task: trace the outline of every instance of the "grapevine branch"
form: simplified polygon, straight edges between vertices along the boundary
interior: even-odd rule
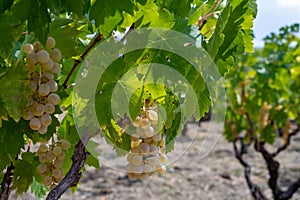
[[[244,143],[242,138],[239,138],[233,142],[233,144],[235,155],[236,157],[244,168],[244,174],[246,181],[251,193],[255,200],[267,200],[267,199],[261,190],[257,185],[252,182],[251,177],[251,166],[244,160],[243,155],[247,153],[247,150],[248,146]],[[240,148],[239,150],[237,144],[238,140],[240,144]]]
[[[85,147],[87,143],[90,138],[88,134],[87,130],[81,139],[75,146],[75,148],[74,153],[72,157],[72,165],[70,169],[62,181],[54,189],[50,191],[46,199],[47,200],[55,200],[59,199],[64,192],[69,188],[77,185],[81,177],[81,169],[83,166],[87,157],[91,153],[87,152],[86,153]]]
[[[80,57],[80,60],[77,59],[73,61],[75,62],[72,68],[66,78],[63,84],[62,85],[65,89],[69,87],[68,86],[67,84],[70,78],[79,64],[85,59],[88,54],[103,37],[101,34],[98,34],[93,41],[88,47],[85,51]]]
[[[0,200],[5,200],[9,199],[9,198],[11,191],[12,188],[11,187],[13,176],[13,171],[15,168],[12,162],[10,165],[10,166],[7,167],[6,172],[4,176],[3,181],[1,183],[1,189]]]

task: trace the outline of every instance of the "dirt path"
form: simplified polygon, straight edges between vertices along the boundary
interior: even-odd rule
[[[196,200],[252,200],[243,176],[243,169],[234,157],[232,150],[232,145],[225,141],[223,137],[218,132],[218,124],[204,122],[198,130],[194,139],[194,131],[198,127],[194,124],[188,124],[188,132],[186,136],[180,136],[175,147],[177,152],[185,152],[175,163],[170,165],[165,173],[161,174],[156,174],[143,182],[139,181],[132,182],[127,179],[125,172],[113,169],[106,166],[102,166],[101,170],[90,169],[85,173],[77,190],[73,195],[70,190],[62,196],[61,200],[115,200],[119,199],[130,200]],[[300,176],[300,135],[293,140],[291,148],[279,157],[283,162],[281,175],[280,182],[283,186]],[[263,187],[267,196],[272,197],[271,192],[267,189],[266,180],[267,175],[261,157],[251,151],[248,157],[254,166],[252,169],[253,174],[252,179],[257,183]],[[199,152],[208,151],[213,146],[215,147],[203,159]],[[293,200],[300,200],[300,191],[294,195]],[[20,199],[35,199],[27,194]],[[212,133],[206,133],[209,125]],[[217,145],[213,145],[217,140]],[[185,151],[188,146],[189,148]]]

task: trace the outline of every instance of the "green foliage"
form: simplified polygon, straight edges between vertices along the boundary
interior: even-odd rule
[[[227,95],[231,107],[227,111],[227,127],[225,130],[225,135],[228,140],[233,140],[243,131],[247,131],[246,140],[250,137],[249,133],[250,125],[247,120],[247,114],[253,126],[254,135],[260,140],[268,143],[272,143],[278,135],[277,130],[285,127],[288,120],[296,120],[299,124],[300,104],[299,95],[300,81],[299,83],[300,74],[299,70],[300,52],[299,38],[295,34],[299,32],[299,23],[294,25],[281,28],[278,34],[273,33],[265,38],[265,45],[262,49],[258,49],[254,54],[241,57],[235,68],[228,74]],[[261,126],[262,117],[261,110],[265,102],[270,106],[265,126]]]
[[[161,128],[166,134],[166,148],[168,152],[174,150],[174,141],[189,118],[193,115],[199,120],[215,101],[218,92],[213,82],[205,82],[206,76],[195,69],[190,61],[174,53],[178,48],[167,41],[163,44],[171,47],[172,53],[165,50],[144,48],[125,53],[123,57],[114,60],[105,71],[100,80],[90,80],[96,82],[96,95],[92,99],[83,97],[92,90],[90,85],[81,85],[76,82],[76,76],[84,76],[79,69],[80,65],[75,69],[67,84],[75,84],[82,88],[82,93],[74,94],[74,85],[67,89],[62,87],[75,64],[80,62],[91,69],[100,67],[83,60],[91,50],[94,38],[100,34],[114,42],[121,50],[124,44],[114,41],[110,37],[114,31],[123,32],[131,26],[135,28],[150,27],[157,27],[176,30],[187,35],[194,31],[193,37],[201,40],[201,45],[218,65],[221,75],[232,70],[236,55],[252,51],[252,23],[257,11],[255,0],[229,0],[223,5],[220,1],[186,0],[92,0],[2,0],[0,4],[0,154],[0,168],[2,172],[12,162],[15,167],[13,188],[20,194],[30,189],[41,199],[48,190],[41,185],[41,176],[36,173],[38,158],[34,152],[25,152],[30,145],[49,140],[55,134],[58,139],[65,139],[71,142],[71,148],[67,151],[63,167],[65,173],[69,170],[75,146],[84,130],[89,129],[91,135],[96,132],[95,121],[89,120],[94,110],[102,131],[100,134],[121,153],[126,153],[130,148],[130,138],[118,124],[118,120],[126,115],[133,119],[140,114],[145,97],[157,101],[160,107],[159,116],[164,122]],[[54,113],[59,114],[60,121],[55,117],[46,134],[42,135],[29,129],[28,121],[21,119],[31,91],[29,84],[29,73],[24,65],[25,55],[20,51],[22,46],[28,42],[40,41],[44,44],[49,34],[56,39],[56,46],[63,53],[62,68],[56,79],[59,83],[59,94],[62,100]],[[290,88],[296,90],[299,85],[300,68],[296,63],[278,71],[269,85],[273,90],[285,92],[284,102],[294,101],[297,106],[298,100],[289,96]],[[261,56],[271,54],[284,57],[286,63],[297,55],[285,53],[289,48],[283,46],[271,53],[272,44],[280,42],[280,37],[265,38],[269,43],[269,51],[265,50],[258,52]],[[87,158],[86,164],[100,169],[96,148],[98,144],[90,141],[87,146],[92,155]],[[278,112],[274,119],[281,123],[288,117],[297,116],[297,111],[290,109]],[[126,43],[133,44],[140,38],[126,38]],[[243,118],[232,114],[235,119],[240,121],[242,126],[246,126]],[[178,76],[173,79],[165,74],[178,72]],[[264,74],[259,75],[248,72],[260,80],[265,78]],[[92,52],[104,60],[105,54],[98,54],[97,49]],[[294,83],[285,77],[289,74],[292,75]],[[118,95],[113,99],[114,89],[118,89]],[[150,63],[160,64],[160,70]],[[268,134],[262,134],[266,140],[270,140]],[[105,53],[116,53],[111,48]],[[162,66],[169,66],[170,71],[166,71]],[[201,23],[201,17],[205,17],[206,23]],[[256,83],[262,88],[262,80]],[[123,107],[127,102],[129,110]],[[129,126],[127,132],[134,129]],[[130,71],[132,76],[125,76]],[[283,29],[282,38],[286,34]],[[143,85],[136,89],[135,85]],[[154,40],[159,37],[149,38]],[[261,67],[261,62],[257,67]]]

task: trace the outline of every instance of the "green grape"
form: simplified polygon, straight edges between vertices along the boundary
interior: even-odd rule
[[[147,118],[145,118],[141,120],[141,124],[140,122],[142,128],[145,129],[149,129],[151,125],[150,120]]]
[[[154,167],[153,166],[149,164],[145,164],[144,166],[143,164],[143,172],[145,173],[149,173],[154,171]]]
[[[49,36],[47,39],[46,43],[46,47],[48,48],[52,48],[51,49],[55,47],[56,42],[54,38]]]
[[[143,128],[139,127],[136,129],[136,134],[140,137],[144,137],[145,135],[145,130]]]
[[[43,126],[43,124],[38,131],[40,135],[41,134],[46,134],[47,132],[47,126]]]
[[[63,175],[62,171],[60,169],[56,169],[56,168],[52,170],[52,174],[54,178],[58,179],[62,177]]]
[[[131,147],[134,148],[139,147],[139,146],[141,142],[141,140],[137,140],[139,141],[131,141]]]
[[[50,88],[50,92],[56,92],[58,90],[58,86],[57,82],[53,80],[49,80],[47,83],[47,84]]]
[[[38,61],[36,58],[36,53],[32,52],[30,53],[26,56],[26,60],[28,64],[32,65],[36,65]]]
[[[168,158],[166,154],[160,154],[159,159],[160,162],[164,164],[168,162]]]
[[[26,66],[29,71],[30,72],[34,72],[36,69],[36,65],[27,63],[25,64],[25,68]]]
[[[151,137],[145,137],[147,138],[143,138],[143,141],[148,144],[152,143],[153,141]]]
[[[140,139],[139,136],[135,135],[131,135],[130,139],[132,140],[130,141],[138,141]],[[136,136],[137,136],[137,137],[136,138]]]
[[[139,149],[140,153],[144,154],[148,154],[150,152],[150,148],[148,144],[146,143],[141,143],[139,147]]]
[[[54,74],[53,74],[50,72],[43,72],[43,76],[49,80],[53,80],[54,78]]]
[[[157,134],[152,137],[153,141],[158,142],[161,140],[161,134],[159,133]]]
[[[154,121],[158,121],[158,116],[157,112],[156,112],[153,110],[148,110],[148,113],[150,120]]]
[[[41,50],[36,53],[36,58],[39,62],[43,64],[43,63],[47,63],[48,62],[50,58],[49,53],[45,50]]]
[[[53,151],[48,151],[47,153],[47,157],[48,161],[52,161],[51,162],[55,159],[55,155],[54,155]]]
[[[132,181],[134,181],[138,179],[138,176],[132,173],[128,173],[128,179]]]
[[[134,155],[131,153],[129,153],[127,157],[127,161],[130,163],[132,163],[132,159]]]
[[[62,139],[61,141],[60,139],[62,149],[67,150],[71,147],[71,145],[69,141]]]
[[[142,165],[132,165],[132,173],[136,174],[140,174],[143,173],[143,169],[144,170]]]
[[[151,164],[149,165],[155,166],[160,164],[159,158],[157,156],[154,156],[150,157],[146,159],[146,163]]]
[[[42,152],[47,152],[48,151],[48,147],[46,143],[41,143],[39,147],[39,150]]]
[[[31,110],[29,109],[25,109],[23,116],[23,117],[25,120],[29,120],[33,118],[34,117]]]
[[[37,102],[33,103],[32,108],[32,114],[35,116],[41,116],[44,112],[44,105],[43,104],[35,103]]]
[[[60,61],[62,57],[61,53],[59,49],[55,48],[56,49],[52,49],[50,52],[50,55],[53,60],[53,61],[58,62]]]
[[[152,144],[153,145],[149,145],[150,149],[151,156],[152,155],[158,154],[158,152],[159,150],[157,146]]]
[[[41,126],[41,123],[39,119],[37,118],[32,118],[30,121],[29,125],[32,130],[39,130]]]
[[[54,62],[53,66],[50,71],[55,74],[59,73],[61,70],[60,65],[56,62]]]
[[[54,146],[53,153],[56,157],[60,155],[62,153],[62,149],[58,146],[56,146],[55,148]]]
[[[42,64],[43,69],[47,70],[47,71],[52,69],[53,65],[53,60],[50,58],[47,63]]]
[[[34,49],[32,44],[28,43],[24,44],[22,47],[22,51],[27,54],[31,53],[33,50]]]
[[[50,92],[50,88],[48,84],[41,84],[40,83],[39,88],[38,92],[39,90],[39,95],[42,96],[47,96]]]
[[[57,159],[56,158],[53,164],[55,168],[61,168],[63,163],[63,160]]]
[[[38,173],[41,173],[39,174],[44,173],[47,171],[48,167],[45,163],[42,163],[38,165],[37,169]]]
[[[137,116],[139,117],[136,117],[135,121],[133,122],[133,126],[136,127],[136,128],[141,126],[140,123],[141,121],[141,117]]]
[[[30,81],[30,86],[32,89],[32,91],[36,91],[37,89],[37,82],[35,81]]]
[[[60,97],[55,93],[53,93],[49,95],[47,99],[49,103],[52,103],[54,105],[58,105],[60,102]]]
[[[133,155],[131,160],[133,161],[131,163],[135,165],[139,165],[142,164],[143,160],[143,156],[141,155]]]
[[[58,159],[63,160],[64,160],[65,156],[65,153],[62,151],[60,155],[57,156]]]
[[[47,159],[47,155],[44,153],[39,156],[39,161],[42,163],[44,163],[48,161]]]
[[[40,119],[41,122],[43,126],[49,126],[52,122],[52,117],[48,114],[43,114]]]
[[[147,129],[145,129],[145,136],[147,137],[151,137],[155,135],[155,132],[153,127],[151,126]]]
[[[47,186],[50,186],[48,185],[52,184],[52,178],[49,176],[45,176],[43,179],[43,184]]]
[[[55,108],[53,104],[49,103],[46,103],[44,106],[45,113],[49,114],[53,114],[55,112]]]

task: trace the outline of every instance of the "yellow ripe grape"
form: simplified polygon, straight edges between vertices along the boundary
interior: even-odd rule
[[[145,118],[141,120],[140,124],[143,129],[149,129],[151,125],[150,120],[147,118]]]
[[[48,161],[52,162],[55,158],[55,156],[53,152],[54,151],[48,151],[47,153],[47,157]]]
[[[50,71],[51,73],[56,74],[60,72],[61,70],[59,63],[55,62],[54,61],[53,66]]]
[[[166,167],[162,165],[158,165],[155,167],[155,171],[158,172],[162,173],[166,171]]]
[[[49,114],[53,114],[55,112],[55,108],[53,104],[49,103],[47,103],[44,105],[44,109],[45,113]]]
[[[134,181],[138,179],[138,176],[137,175],[132,173],[128,173],[128,179],[132,181]]]
[[[52,48],[51,49],[55,47],[56,42],[54,38],[49,36],[47,39],[46,43],[46,47],[48,48]]]
[[[60,155],[62,152],[62,151],[61,147],[58,146],[54,147],[53,152],[53,153],[56,157]]]
[[[148,110],[148,115],[150,119],[150,120],[154,121],[158,121],[158,116],[157,112],[156,112],[153,110]]]
[[[39,62],[43,64],[48,62],[50,58],[50,57],[49,53],[45,50],[41,50],[36,53],[36,58]]]
[[[46,134],[48,130],[47,131],[47,126],[42,125],[39,130],[38,129],[39,134]]]
[[[137,137],[136,137],[132,135],[130,137],[131,141],[137,141],[141,138]]]
[[[160,162],[164,164],[166,164],[168,162],[168,158],[166,154],[160,154],[159,159]]]
[[[23,116],[23,117],[25,120],[29,120],[33,118],[34,117],[31,110],[29,109],[25,109]]]
[[[132,148],[131,151],[132,154],[138,154],[139,152],[139,148]]]
[[[152,156],[154,157],[150,157],[146,159],[146,163],[151,164],[149,165],[155,166],[160,164],[159,158],[156,156]]]
[[[41,116],[44,112],[44,105],[43,104],[35,103],[34,103],[32,107],[32,114],[35,116]]]
[[[143,138],[143,142],[149,144],[153,142],[152,138],[150,137],[146,137],[148,138]]]
[[[39,119],[37,118],[32,118],[29,123],[30,128],[33,130],[39,130],[41,126],[41,123]]]
[[[154,155],[158,153],[159,150],[157,146],[155,145],[149,145],[150,149],[150,154]]]
[[[125,168],[126,172],[131,173],[132,173],[132,163],[131,165],[130,163],[126,165]]]
[[[62,177],[63,175],[62,171],[59,169],[56,168],[52,170],[52,174],[54,178],[58,179]]]
[[[37,89],[37,82],[35,81],[30,81],[30,84],[29,84],[32,89],[32,91],[36,91]]]
[[[149,164],[145,164],[143,167],[143,172],[145,173],[149,173],[154,171],[155,170],[153,166]]]
[[[71,147],[71,145],[69,141],[62,139],[61,141],[60,139],[62,149],[67,150]]]
[[[139,141],[131,141],[131,147],[134,148],[139,147],[139,146],[141,142],[141,140],[137,140]]]
[[[54,74],[53,74],[50,72],[45,72],[44,71],[43,76],[49,80],[53,80],[54,78]]]
[[[59,95],[55,94],[57,93],[54,93],[50,94],[47,98],[48,102],[53,104],[54,105],[58,105],[60,103],[60,99]]]
[[[48,185],[52,184],[52,178],[49,176],[45,176],[43,179],[43,184],[47,186],[50,186]]]
[[[59,159],[55,159],[54,163],[53,164],[55,168],[61,168],[63,163],[63,161]]]
[[[41,173],[39,174],[44,173],[46,172],[48,167],[47,166],[45,163],[42,163],[38,165],[37,169],[38,173]]]
[[[47,96],[50,92],[50,88],[48,84],[40,84],[39,86],[39,90],[38,91],[40,96]]]
[[[150,152],[150,148],[148,144],[146,143],[141,143],[139,147],[139,149],[140,153],[144,154],[148,154]]]
[[[134,155],[135,154],[129,153],[127,156],[127,161],[130,163],[132,163],[132,159]]]
[[[132,173],[137,174],[142,174],[143,172],[143,166],[141,165],[132,165]]]
[[[131,163],[135,165],[139,165],[142,164],[143,160],[143,156],[141,155],[133,155],[131,160],[133,161]]]
[[[65,156],[65,153],[62,151],[60,155],[57,156],[58,159],[63,160],[64,160]]]
[[[142,173],[139,177],[142,181],[143,180],[147,179],[150,175],[150,173],[144,173],[146,172]]]
[[[61,60],[62,56],[60,50],[56,48],[55,48],[50,51],[50,55],[53,60],[53,61],[58,62]]]
[[[48,71],[52,69],[53,65],[53,60],[50,58],[47,63],[43,63],[42,65],[43,69],[47,70]]]
[[[48,161],[47,159],[47,155],[44,153],[39,156],[39,161],[42,163],[44,163]]]
[[[52,122],[52,117],[48,114],[43,114],[40,118],[40,120],[43,126],[49,126]]]
[[[26,60],[28,64],[32,65],[36,65],[38,62],[38,60],[36,58],[36,53],[32,52],[30,53],[26,56]]]
[[[154,142],[159,142],[161,139],[161,134],[159,133],[155,135],[152,137],[152,138]]]
[[[133,121],[133,126],[137,128],[138,127],[140,127],[141,117],[137,116],[134,122]]]
[[[147,137],[151,137],[155,135],[156,134],[153,127],[151,126],[147,129],[145,129],[145,136]]]
[[[57,82],[53,80],[49,80],[47,83],[47,84],[50,88],[50,92],[56,92],[58,90],[58,86]]]
[[[26,66],[29,71],[30,72],[34,72],[36,69],[36,65],[27,63],[25,64],[25,68]]]
[[[24,44],[22,47],[22,51],[26,54],[28,54],[32,52],[34,48],[32,44],[28,43]]]
[[[41,143],[39,147],[39,149],[40,151],[45,153],[46,152],[48,151],[48,147],[46,143]]]
[[[136,134],[140,137],[144,137],[145,135],[145,130],[143,128],[139,127],[137,128],[136,129]]]

